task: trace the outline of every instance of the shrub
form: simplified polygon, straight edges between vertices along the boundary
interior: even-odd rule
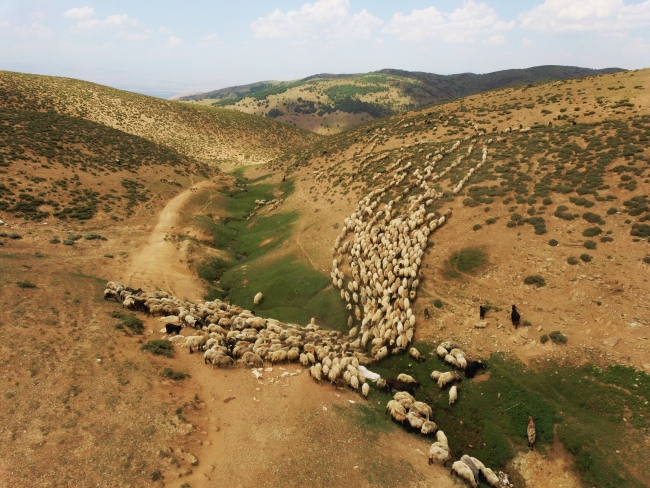
[[[26,281],[20,281],[16,283],[19,288],[36,288],[36,284],[33,283],[28,280],[24,280]]]
[[[479,224],[475,224],[472,228],[474,232],[475,231],[479,230],[483,227]]]
[[[584,247],[591,250],[595,250],[597,247],[597,243],[591,240],[588,240],[583,243]]]
[[[614,207],[612,207],[607,210],[607,215],[612,215],[617,213],[619,211]]]
[[[506,224],[508,228],[515,227],[517,224],[513,221],[511,220],[506,223],[508,224]]]
[[[594,237],[601,234],[603,231],[600,227],[596,226],[595,227],[591,227],[584,230],[582,235],[585,237]]]
[[[602,243],[608,242],[612,242],[614,240],[613,238],[608,236],[605,236],[600,238],[600,242],[604,242]]]
[[[531,276],[527,276],[524,280],[525,285],[533,285],[537,287],[537,288],[542,287],[546,285],[545,279],[542,276],[538,275],[529,275]]]
[[[170,341],[159,339],[153,339],[155,340],[150,340],[145,344],[142,345],[140,349],[144,351],[148,351],[155,355],[161,355],[172,358],[174,356],[172,343]]]
[[[567,259],[567,263],[570,265],[575,265],[579,263],[578,259],[572,256]]]
[[[553,247],[554,247],[558,246],[559,242],[555,239],[552,239],[548,241],[548,244]]]
[[[107,240],[106,238],[96,233],[89,233],[84,236],[84,239],[89,240]]]
[[[137,317],[132,313],[125,314],[124,312],[114,311],[109,314],[111,317],[121,319],[121,321],[114,327],[121,329],[125,327],[140,335],[144,330],[144,324],[142,320]]]
[[[605,224],[605,221],[597,214],[591,212],[587,212],[582,215],[583,219],[589,222],[590,223],[597,223],[603,225]]]
[[[185,380],[183,379],[187,378],[191,376],[187,373],[184,373],[179,371],[175,371],[171,368],[167,367],[163,369],[162,375],[163,377],[176,381]]]
[[[20,234],[16,233],[12,233],[7,236],[11,239],[22,239],[22,236]]]
[[[450,267],[462,273],[467,273],[475,271],[487,263],[487,256],[483,250],[476,248],[467,248],[454,253],[449,260]]]
[[[540,342],[541,344],[545,344],[549,340],[549,336],[545,334],[540,337]]]
[[[443,307],[443,302],[439,299],[437,299],[433,301],[433,305],[437,308],[439,308],[439,309]]]
[[[554,331],[549,334],[549,338],[556,344],[566,344],[568,340],[568,338],[559,331]]]
[[[553,201],[550,197],[547,197],[543,199],[542,203],[546,206],[550,205],[554,202]]]
[[[48,241],[50,242],[48,243],[53,244],[57,244],[61,243],[61,241],[58,237],[54,237]]]
[[[650,237],[650,225],[646,224],[634,223],[630,232],[631,236],[642,237]]]
[[[580,255],[580,259],[584,262],[587,263],[592,261],[592,257],[588,254],[585,253]]]

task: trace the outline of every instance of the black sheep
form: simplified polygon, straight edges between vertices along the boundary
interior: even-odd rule
[[[486,309],[484,306],[480,305],[479,310],[480,314],[480,318],[482,321],[485,317],[485,314],[487,310]]]
[[[430,316],[430,314],[428,308],[425,308],[424,311],[424,316],[425,320],[429,320]]]
[[[405,391],[415,397],[415,389],[413,385],[395,379],[389,378],[386,380],[387,388],[392,389],[398,391]]]
[[[520,324],[520,317],[521,317],[515,305],[512,305],[511,319],[512,323],[515,327],[515,330]]]
[[[180,325],[166,324],[166,326],[165,326],[167,334],[171,335],[172,334],[179,335],[182,328],[182,326]]]
[[[469,379],[474,378],[479,369],[485,369],[486,367],[485,363],[483,363],[479,361],[469,361],[465,369],[465,376]]]

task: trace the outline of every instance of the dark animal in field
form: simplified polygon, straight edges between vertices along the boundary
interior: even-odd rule
[[[179,335],[182,328],[182,325],[165,324],[166,332],[166,333],[170,335],[172,334]]]
[[[465,369],[465,376],[469,379],[474,378],[479,369],[484,369],[486,368],[486,364],[479,361],[469,361]]]
[[[480,315],[480,319],[482,320],[485,318],[485,314],[487,311],[485,307],[481,305],[480,304],[479,311]]]
[[[405,391],[415,397],[415,387],[405,382],[399,381],[395,379],[390,378],[386,380],[387,388],[398,391]]]
[[[429,320],[430,316],[430,314],[428,308],[425,308],[424,311],[424,316],[425,320]]]
[[[521,317],[515,305],[512,305],[511,319],[512,323],[515,327],[516,329],[520,324],[520,319]]]

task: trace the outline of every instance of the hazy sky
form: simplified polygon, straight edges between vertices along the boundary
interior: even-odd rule
[[[319,73],[353,73],[392,68],[448,74],[462,72],[480,73],[545,64],[560,64],[595,68],[612,67],[635,68],[650,67],[650,0],[643,2],[631,0],[440,0],[317,0],[234,0],[228,1],[174,0],[0,0],[0,69],[74,77],[131,90],[162,95],[200,91],[270,79],[287,80]]]

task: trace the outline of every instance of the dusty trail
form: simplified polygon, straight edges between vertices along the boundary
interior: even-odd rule
[[[169,201],[159,215],[157,223],[143,247],[131,259],[119,278],[121,282],[134,286],[153,290],[157,287],[170,292],[175,296],[193,301],[203,296],[203,287],[198,277],[189,272],[183,258],[185,253],[178,250],[173,242],[165,240],[166,235],[180,232],[176,226],[179,221],[179,213],[194,192],[187,189]],[[212,184],[209,179],[193,185],[193,188],[200,188]]]

